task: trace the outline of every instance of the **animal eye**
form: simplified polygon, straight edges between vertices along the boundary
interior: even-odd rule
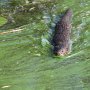
[[[61,52],[63,52],[62,50]]]

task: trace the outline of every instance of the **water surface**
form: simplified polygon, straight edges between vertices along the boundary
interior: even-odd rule
[[[8,33],[6,34],[0,34],[0,90],[6,89],[7,90],[90,90],[90,39],[90,35],[89,31],[90,25],[89,26],[90,20],[90,1],[88,0],[56,0],[48,1],[38,0],[38,5],[39,9],[34,9],[38,12],[34,12],[32,16],[31,14],[32,22],[25,26],[21,27],[22,31]],[[52,54],[50,41],[52,37],[51,37],[54,30],[55,23],[56,23],[62,14],[67,8],[72,8],[73,12],[72,27],[73,25],[72,32],[72,42],[73,40],[72,50],[71,54],[64,57],[54,57]],[[1,33],[3,31],[1,30],[0,30]]]

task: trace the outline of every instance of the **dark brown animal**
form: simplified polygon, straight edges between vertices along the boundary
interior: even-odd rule
[[[55,29],[55,33],[53,39],[54,50],[54,54],[58,55],[63,56],[69,53],[70,53],[71,49],[70,51],[71,47],[71,45],[70,38],[71,31],[72,25],[71,27],[72,14],[72,10],[71,9],[67,9],[65,13],[62,17],[60,21],[56,24]]]

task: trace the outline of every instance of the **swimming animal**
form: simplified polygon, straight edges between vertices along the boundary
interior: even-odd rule
[[[71,42],[70,38],[72,25],[71,26],[72,14],[72,10],[71,9],[67,9],[65,13],[62,17],[61,20],[58,21],[55,27],[55,33],[53,37],[53,42],[54,50],[53,51],[55,55],[63,56],[70,53],[71,49]]]

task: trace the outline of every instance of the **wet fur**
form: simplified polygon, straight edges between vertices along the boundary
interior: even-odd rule
[[[70,52],[71,44],[70,46],[70,41],[71,27],[72,27],[71,24],[72,14],[72,10],[71,9],[67,9],[65,13],[59,22],[56,24],[55,29],[55,33],[53,37],[54,53],[55,54],[57,55],[59,51],[60,53],[60,50],[64,49],[65,50],[65,54]]]

